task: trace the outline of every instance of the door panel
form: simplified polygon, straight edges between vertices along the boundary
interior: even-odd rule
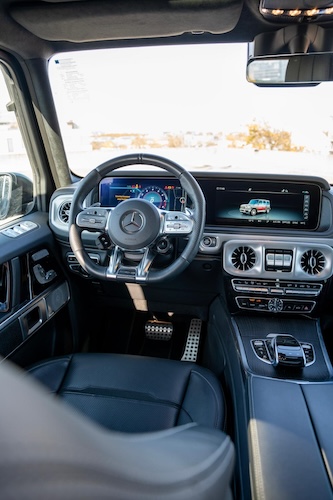
[[[72,336],[68,306],[70,299],[70,287],[57,255],[57,245],[48,226],[48,214],[32,213],[0,231],[0,352],[1,356],[10,358],[23,366],[43,358],[62,353],[72,349]]]

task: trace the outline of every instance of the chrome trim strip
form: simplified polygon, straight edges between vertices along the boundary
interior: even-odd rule
[[[333,250],[331,246],[322,244],[294,242],[283,240],[274,241],[268,240],[243,240],[241,241],[233,239],[225,243],[223,251],[223,266],[225,271],[231,275],[236,276],[270,279],[292,280],[311,281],[325,280],[332,276],[333,272]],[[293,257],[291,271],[283,271],[279,270],[273,271],[267,271],[265,268],[265,254],[267,250],[287,250],[292,251]],[[301,268],[301,260],[303,253],[309,250],[317,250],[323,253],[326,262],[323,270],[315,275],[308,274]],[[240,246],[248,246],[252,248],[256,255],[256,261],[253,267],[248,270],[239,270],[234,267],[231,259],[233,252]]]
[[[67,299],[63,305],[64,305],[68,302],[70,298],[70,294],[69,287],[67,281],[65,281],[60,284],[59,283],[51,286],[45,291],[25,305],[18,310],[0,323],[0,332],[13,322],[25,316],[36,307],[40,307],[44,312],[42,316],[42,322],[38,326],[47,321],[54,315],[48,315],[45,304],[45,301],[56,289],[66,287],[67,295]]]

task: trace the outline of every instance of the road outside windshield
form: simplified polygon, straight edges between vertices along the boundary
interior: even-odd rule
[[[298,174],[322,176],[333,184],[333,115],[332,82],[308,88],[260,88],[246,81],[247,46],[243,44],[173,46],[117,49],[60,54],[50,60],[49,74],[70,169],[81,177],[106,160],[123,154],[148,152],[168,157],[190,170],[249,173]]]

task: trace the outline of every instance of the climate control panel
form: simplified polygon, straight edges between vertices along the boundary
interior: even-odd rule
[[[285,281],[279,280],[260,280],[238,279],[232,279],[231,282],[234,291],[250,294],[249,293],[258,295],[265,294],[269,294],[275,296],[294,296],[311,297],[318,296],[322,289],[322,283]]]
[[[323,287],[322,283],[275,280],[254,280],[233,278],[231,282],[237,306],[242,309],[275,313],[301,313],[306,314],[312,312],[316,304],[316,300],[312,300],[318,297]]]
[[[283,299],[274,297],[269,298],[261,297],[242,296],[235,299],[238,307],[241,309],[264,312],[277,313],[300,313],[307,314],[312,312],[316,304],[316,301],[306,300]]]

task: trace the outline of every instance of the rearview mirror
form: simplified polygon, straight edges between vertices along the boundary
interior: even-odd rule
[[[279,56],[271,56],[259,57],[248,61],[247,70],[247,80],[252,83],[262,86],[311,85],[316,85],[322,82],[329,81],[333,81],[333,53],[313,53],[311,54],[303,53],[301,54],[295,54]]]

